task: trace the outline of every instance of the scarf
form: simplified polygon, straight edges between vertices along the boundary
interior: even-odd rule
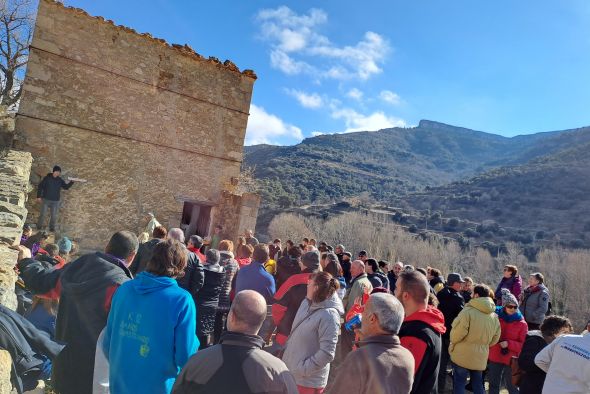
[[[515,313],[511,315],[507,314],[503,306],[497,306],[496,309],[496,313],[500,319],[504,320],[505,322],[509,323],[522,320],[523,318],[522,314],[521,314],[520,310],[517,309],[516,313]]]

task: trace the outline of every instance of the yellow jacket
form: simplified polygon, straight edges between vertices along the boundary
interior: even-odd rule
[[[478,297],[471,300],[459,314],[452,324],[452,329],[450,333],[450,341],[449,352],[452,362],[464,368],[471,370],[482,371],[486,369],[489,352],[489,347],[497,343],[500,337],[501,329],[498,317],[495,312],[495,305],[492,299],[488,297]]]
[[[274,276],[276,273],[277,266],[276,265],[276,261],[270,258],[264,266],[266,271],[272,275]]]

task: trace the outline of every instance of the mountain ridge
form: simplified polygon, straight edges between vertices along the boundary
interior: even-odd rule
[[[297,145],[287,146],[261,145],[246,147],[244,151],[244,167],[254,167],[254,174],[263,184],[263,206],[288,206],[335,200],[368,191],[377,201],[388,201],[391,197],[420,190],[427,186],[434,187],[469,178],[491,169],[509,165],[516,165],[590,141],[590,126],[580,128],[510,137],[453,126],[428,120],[421,120],[418,126],[411,128],[391,128],[373,132],[360,132],[309,137]]]

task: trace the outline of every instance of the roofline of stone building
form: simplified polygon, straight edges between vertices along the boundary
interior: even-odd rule
[[[137,35],[158,43],[168,48],[175,50],[181,54],[198,61],[211,63],[218,67],[225,69],[256,80],[257,76],[253,70],[249,69],[242,71],[230,60],[226,60],[222,62],[217,58],[212,56],[206,58],[198,53],[187,44],[182,45],[178,44],[170,44],[165,40],[160,38],[154,37],[149,33],[140,33],[133,29],[122,25],[118,25],[112,20],[108,20],[101,16],[93,16],[84,10],[83,9],[64,5],[61,1],[53,0],[40,0],[50,4],[57,5],[70,12],[86,16],[104,23],[109,24],[120,30]]]

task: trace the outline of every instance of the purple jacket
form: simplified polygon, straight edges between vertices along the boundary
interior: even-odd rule
[[[520,275],[516,275],[518,276],[513,276],[509,278],[505,278],[503,277],[498,286],[495,292],[496,304],[500,306],[502,305],[501,293],[501,289],[505,288],[509,290],[518,300],[522,292],[522,279]]]

